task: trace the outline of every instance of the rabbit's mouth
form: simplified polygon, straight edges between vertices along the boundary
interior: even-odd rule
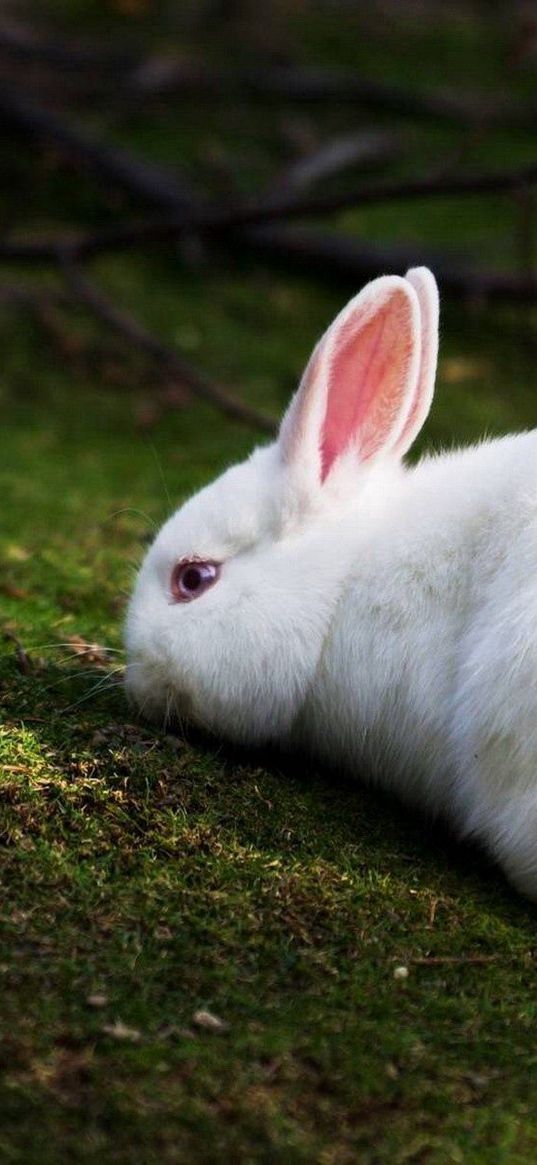
[[[135,707],[139,715],[160,725],[165,728],[178,724],[182,726],[193,719],[192,712],[192,700],[187,693],[179,689],[164,676],[162,666],[157,664],[152,665],[132,658],[127,664],[125,676],[125,690],[129,703]]]

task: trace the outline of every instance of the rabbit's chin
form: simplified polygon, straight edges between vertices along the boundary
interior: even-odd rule
[[[151,670],[134,662],[127,665],[125,680],[125,689],[128,702],[143,718],[165,726],[190,723],[195,723],[191,698],[163,677],[161,669],[156,664]]]

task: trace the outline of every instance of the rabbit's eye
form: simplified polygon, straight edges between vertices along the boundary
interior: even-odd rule
[[[189,602],[201,595],[218,580],[220,569],[219,563],[191,560],[181,562],[174,567],[171,578],[171,594],[174,602]]]

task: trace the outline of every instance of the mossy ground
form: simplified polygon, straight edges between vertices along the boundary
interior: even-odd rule
[[[63,351],[33,318],[5,308],[2,318],[0,599],[3,631],[0,662],[0,1059],[0,1158],[26,1165],[90,1162],[286,1165],[407,1164],[531,1165],[537,1155],[535,952],[535,910],[512,893],[486,859],[391,802],[337,776],[273,755],[232,752],[213,740],[167,736],[134,719],[113,679],[114,663],[76,656],[76,637],[120,651],[122,617],[134,570],[152,530],[182,497],[249,449],[256,435],[191,402],[151,418],[157,379],[137,358],[74,311],[63,317]],[[252,402],[281,411],[314,339],[343,301],[346,290],[223,256],[189,271],[174,254],[104,260],[93,268],[104,284],[151,325]],[[532,310],[446,305],[438,394],[422,448],[536,423],[535,367],[536,317]],[[415,80],[467,83],[473,68],[491,89],[500,74],[503,41],[482,23],[406,24],[405,37],[380,27],[353,41],[340,18],[309,17],[301,25],[303,59],[369,65],[368,72]],[[516,218],[509,198],[378,209],[345,217],[350,227],[378,237],[409,238],[455,244],[506,266],[515,262]],[[6,156],[5,209],[14,217],[21,177],[31,175],[20,227],[119,214],[77,178],[49,164],[33,169],[16,142]],[[231,111],[191,105],[134,114],[116,136],[161,158],[185,157],[194,171],[209,140],[233,137]],[[237,109],[245,187],[275,164],[275,110]],[[132,31],[137,5],[110,6],[54,4],[63,27],[75,12],[89,27]],[[411,127],[413,164],[456,145],[460,131]],[[497,132],[477,144],[481,162],[527,158],[530,145]],[[216,1033],[195,1024],[196,1011],[207,1009],[226,1025]],[[324,115],[324,126],[348,127],[348,111],[332,111]],[[288,17],[287,32],[297,38],[298,17]]]

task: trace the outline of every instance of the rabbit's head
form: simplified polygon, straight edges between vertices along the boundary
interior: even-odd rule
[[[343,309],[316,347],[282,423],[277,442],[254,453],[185,503],[161,529],[140,570],[127,618],[127,690],[143,714],[184,718],[235,739],[262,742],[286,737],[315,675],[335,607],[345,588],[356,547],[348,528],[371,529],[376,517],[396,496],[402,473],[400,463],[427,415],[432,397],[437,349],[438,298],[434,279],[426,269],[414,269],[405,279],[389,275],[372,282]]]

